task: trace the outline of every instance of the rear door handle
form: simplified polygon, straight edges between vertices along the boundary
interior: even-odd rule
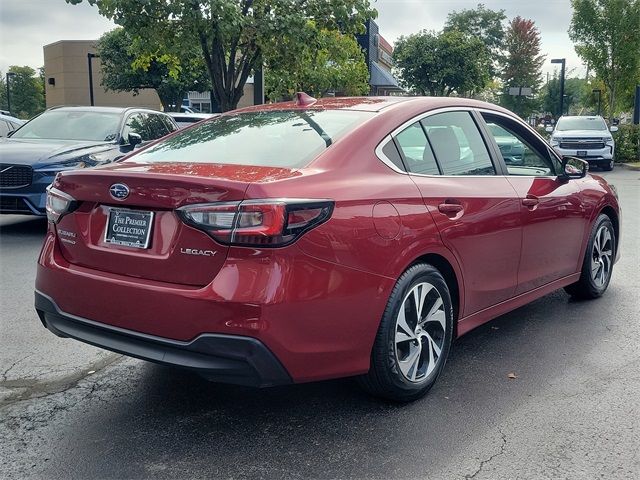
[[[442,203],[438,205],[438,210],[442,213],[446,215],[455,215],[463,211],[463,207],[461,204],[453,203]]]
[[[527,207],[531,208],[535,207],[539,204],[539,200],[538,197],[531,195],[527,195],[527,197],[523,199],[522,200],[522,204]]]

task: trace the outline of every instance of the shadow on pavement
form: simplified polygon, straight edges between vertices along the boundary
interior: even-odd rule
[[[13,215],[8,215],[0,217],[0,236],[4,237],[17,236],[31,236],[44,237],[47,230],[47,221],[46,217],[23,216]]]
[[[597,315],[585,315],[596,304],[589,302],[571,302],[563,292],[556,292],[479,328],[457,341],[444,373],[426,398],[408,405],[398,405],[370,398],[349,379],[259,390],[209,383],[190,373],[149,364],[129,363],[127,376],[109,379],[96,388],[97,397],[79,423],[67,423],[61,434],[65,439],[69,457],[57,458],[55,464],[73,466],[78,476],[170,478],[196,476],[253,478],[272,477],[305,478],[343,477],[411,478],[435,471],[472,439],[485,437],[519,404],[535,400],[563,370],[590,353],[586,339],[601,333]],[[109,456],[95,455],[97,445],[108,446]],[[509,380],[508,373],[516,372],[518,380]],[[77,458],[92,460],[77,464]]]

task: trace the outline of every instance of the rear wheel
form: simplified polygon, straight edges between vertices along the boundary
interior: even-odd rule
[[[425,395],[437,379],[445,364],[451,344],[453,327],[453,314],[451,300],[447,284],[438,270],[428,264],[417,264],[408,269],[400,278],[396,284],[389,299],[373,346],[370,371],[358,379],[360,384],[370,393],[379,397],[404,402],[415,400]]]
[[[616,246],[615,230],[609,217],[602,213],[597,219],[593,226],[582,267],[580,279],[575,283],[565,287],[565,291],[576,298],[591,299],[599,297],[606,291],[612,275],[614,257]]]

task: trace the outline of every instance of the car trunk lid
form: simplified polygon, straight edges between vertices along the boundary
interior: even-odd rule
[[[174,210],[187,204],[241,201],[249,184],[254,181],[258,182],[287,177],[294,174],[291,170],[267,167],[206,164],[136,164],[128,161],[104,168],[68,172],[58,176],[53,186],[73,197],[78,203],[77,209],[61,219],[56,227],[62,256],[72,264],[105,272],[156,281],[198,286],[209,284],[222,266],[227,256],[228,247],[218,243],[205,233],[182,222]],[[112,194],[114,184],[128,190],[128,195],[116,199]],[[140,245],[131,246],[140,239]]]

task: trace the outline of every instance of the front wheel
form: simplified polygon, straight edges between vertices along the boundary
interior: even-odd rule
[[[575,283],[565,287],[565,291],[576,298],[591,299],[599,297],[606,291],[611,278],[616,245],[615,231],[609,217],[604,214],[600,214],[593,226],[583,262],[580,279]]]
[[[612,171],[614,167],[614,163],[613,158],[609,163],[603,164],[602,163],[601,168],[605,171]]]
[[[358,379],[360,384],[370,393],[376,396],[396,401],[406,402],[415,400],[425,395],[435,382],[444,367],[451,346],[453,327],[453,312],[450,294],[445,280],[437,269],[427,264],[418,264],[409,268],[398,280],[389,298],[372,350],[370,371]]]

